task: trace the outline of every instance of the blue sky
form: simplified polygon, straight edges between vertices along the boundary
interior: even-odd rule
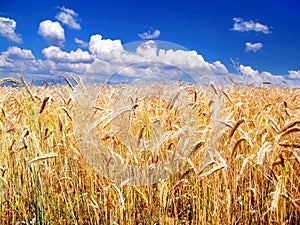
[[[45,1],[29,0],[25,1],[17,0],[1,1],[0,12],[0,78],[10,76],[16,77],[23,75],[28,78],[43,79],[69,74],[88,76],[107,76],[120,67],[143,60],[147,61],[151,60],[173,65],[188,72],[196,71],[205,73],[209,70],[215,76],[232,77],[238,81],[257,82],[269,80],[274,83],[298,85],[300,78],[300,4],[297,0],[223,1],[200,0],[196,1],[171,1],[167,0],[143,1],[102,1],[98,0],[86,1],[75,1],[57,0]],[[185,47],[186,50],[168,52],[166,51],[159,52],[156,43],[150,40],[171,42]],[[126,52],[124,45],[141,40],[145,42],[133,53]]]

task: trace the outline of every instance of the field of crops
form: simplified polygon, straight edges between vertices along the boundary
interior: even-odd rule
[[[211,125],[210,103],[204,104],[197,87],[191,87],[188,91],[199,124],[199,142],[179,170],[168,177],[144,186],[130,185],[124,181],[112,181],[102,174],[97,166],[102,164],[94,153],[95,148],[79,141],[83,133],[77,132],[81,126],[85,127],[84,120],[79,121],[86,111],[85,104],[76,104],[74,97],[78,87],[71,84],[42,87],[32,86],[24,81],[21,86],[0,86],[0,224],[300,224],[300,90],[282,87],[258,87],[233,85],[229,87],[220,87],[217,94],[222,103],[218,109],[219,114],[215,126]],[[154,165],[168,158],[168,154],[179,144],[178,136],[173,136],[161,144],[159,150],[142,152],[133,150],[129,152],[110,129],[113,122],[108,116],[119,87],[103,86],[99,90],[93,116],[99,123],[95,130],[102,145],[116,162],[144,166]],[[132,109],[137,111],[131,124],[143,124],[131,130],[137,140],[150,138],[161,133],[152,131],[148,126],[151,122],[148,118],[159,117],[165,121],[167,132],[175,132],[183,125],[177,117],[178,113],[169,103],[155,98],[148,98],[142,107],[133,103]],[[214,153],[208,164],[207,147]],[[117,136],[122,137],[121,130],[115,130]]]

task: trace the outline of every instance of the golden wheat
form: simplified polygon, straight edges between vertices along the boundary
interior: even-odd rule
[[[174,175],[155,184],[138,187],[128,185],[127,181],[113,183],[97,172],[85,161],[74,132],[74,118],[83,112],[75,110],[73,94],[77,87],[69,82],[69,86],[38,87],[31,86],[22,80],[23,86],[9,87],[0,87],[0,224],[7,224],[233,224],[300,224],[300,218],[300,131],[299,120],[300,90],[280,87],[263,87],[241,86],[223,87],[220,96],[223,102],[222,115],[219,119],[218,132],[222,134],[215,144],[214,161],[210,161],[205,150],[209,146],[207,141],[210,137],[208,130],[212,122],[209,117],[209,104],[203,104],[200,94],[191,89],[190,96],[195,105],[199,120],[204,126],[200,128],[199,143],[179,171]],[[118,90],[111,86],[103,86],[98,94],[97,103],[94,108],[95,127],[104,146],[112,151],[115,160],[149,166],[165,159],[173,148],[171,142],[160,142],[158,151],[150,151],[143,154],[135,150],[130,154],[108,130],[111,124],[110,108]],[[146,108],[136,108],[136,117],[133,123],[137,125],[139,115],[143,123],[139,127],[132,128],[138,139],[159,134],[147,127],[152,121],[148,119],[155,114],[165,119],[169,131],[178,130],[181,125],[174,108],[168,107],[168,102],[149,99]],[[173,137],[172,141],[176,144],[177,138]],[[103,130],[99,129],[99,123],[103,126]],[[207,158],[206,164],[203,168],[203,162]]]

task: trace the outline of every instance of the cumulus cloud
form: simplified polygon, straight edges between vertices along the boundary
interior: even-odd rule
[[[280,75],[275,75],[269,72],[264,71],[260,73],[262,74],[261,75],[264,80],[265,81],[269,81],[273,83],[274,84],[285,84],[286,82],[286,78],[285,80],[284,76]]]
[[[139,56],[147,59],[148,60],[156,60],[157,58],[158,48],[155,42],[156,41],[146,41],[148,42],[141,43],[137,48],[135,53]]]
[[[1,74],[5,74],[5,77],[13,77],[18,78],[19,76],[23,76],[28,79],[41,80],[48,80],[55,79],[64,75],[69,72],[75,75],[82,75],[86,72],[87,65],[91,64],[92,60],[88,52],[84,52],[80,50],[72,51],[70,53],[61,51],[54,46],[49,46],[54,48],[52,48],[52,54],[59,54],[56,58],[51,54],[51,48],[46,51],[49,57],[45,59],[47,60],[36,59],[30,50],[26,49],[21,49],[17,47],[13,46],[8,48],[7,50],[0,53],[0,78]]]
[[[186,73],[178,68],[174,66],[166,64],[159,62],[143,62],[145,63],[140,63],[132,64],[128,66],[123,68],[116,73],[116,75],[125,76],[128,78],[134,78],[138,77],[149,78],[153,77],[153,75],[166,78],[166,77],[172,80],[176,79],[184,75],[186,76]]]
[[[77,38],[75,38],[74,41],[76,44],[83,48],[85,48],[89,46],[90,45],[86,42]]]
[[[229,74],[229,72],[225,65],[223,64],[219,61],[217,61],[213,62],[211,65],[210,63],[210,68],[213,74],[218,76],[219,75],[225,75]]]
[[[292,79],[300,79],[300,70],[296,71],[295,70],[291,70],[287,72],[289,73],[288,76],[291,80]]]
[[[4,37],[13,42],[20,43],[22,42],[22,38],[17,34],[15,32],[16,27],[16,23],[13,19],[2,17],[0,17],[0,36]]]
[[[245,32],[250,31],[261,32],[265,34],[269,34],[271,33],[270,28],[266,25],[260,24],[262,23],[257,23],[251,20],[249,21],[244,21],[244,19],[242,18],[235,18],[237,17],[233,18],[234,24],[232,30],[240,32]]]
[[[28,60],[33,59],[35,58],[31,50],[24,49],[20,49],[19,47],[14,46],[10,46],[7,51],[2,52],[2,56],[6,58],[6,59],[17,60]]]
[[[90,51],[96,58],[93,64],[89,65],[87,71],[87,75],[96,75],[103,78],[101,80],[106,80],[111,74],[115,73],[119,70],[127,71],[125,68],[133,64],[148,63],[157,63],[157,62],[176,67],[188,74],[192,75],[194,77],[199,77],[203,75],[210,75],[213,71],[219,74],[224,74],[227,70],[225,66],[220,62],[216,62],[211,64],[205,61],[203,57],[195,51],[166,49],[158,48],[156,42],[152,41],[147,41],[139,44],[134,51],[126,51],[119,40],[103,40],[101,35],[93,35],[91,39],[89,47]],[[148,73],[151,72],[155,72],[155,68],[151,68],[143,70]],[[103,41],[107,41],[107,45],[104,45]],[[111,51],[109,56],[105,54]]]
[[[249,66],[240,65],[239,67],[239,71],[240,71],[242,75],[254,78],[258,78],[260,79],[258,70],[255,70],[251,68],[253,67]]]
[[[66,52],[61,50],[59,47],[55,46],[50,46],[50,47],[43,49],[42,52],[47,59],[56,61],[57,62],[79,63],[90,63],[93,61],[93,57],[87,51],[83,51],[80,49],[75,50],[77,51]]]
[[[70,29],[74,29],[78,30],[82,28],[77,20],[78,15],[75,11],[64,7],[60,7],[59,9],[61,10],[56,16],[55,18],[63,24],[67,25]]]
[[[201,78],[209,77],[213,77],[219,82],[227,82],[223,80],[230,75],[233,75],[236,81],[245,84],[253,84],[260,85],[263,81],[268,81],[274,84],[283,84],[286,80],[283,76],[275,75],[265,71],[261,72],[252,68],[251,66],[238,65],[237,68],[240,74],[230,74],[226,66],[219,61],[211,62],[206,61],[201,54],[194,50],[172,49],[166,49],[160,48],[153,40],[140,43],[136,48],[136,49],[130,52],[125,50],[120,43],[116,46],[110,48],[112,51],[109,58],[103,53],[108,53],[98,46],[101,46],[103,41],[102,36],[94,36],[90,42],[90,50],[95,59],[95,61],[87,66],[85,77],[94,76],[92,77],[103,81],[107,80],[110,76],[115,74],[126,75],[126,77],[137,77],[142,75],[149,78],[153,74],[160,74],[165,77],[172,79],[182,72],[189,75],[195,80],[201,82]],[[157,63],[162,63],[164,66],[157,66]],[[112,53],[118,45],[118,50]],[[117,40],[109,40],[110,43]],[[95,48],[96,45],[100,48]]]
[[[262,48],[263,46],[263,44],[259,42],[255,43],[246,42],[245,45],[246,45],[245,50],[246,52],[250,52],[251,51],[256,52]]]
[[[38,68],[35,67],[37,61],[31,51],[31,50],[26,49],[22,49],[18,47],[14,46],[10,46],[7,50],[2,52],[0,55],[0,73],[2,73],[6,76],[18,77],[18,76],[22,75],[27,72],[31,74]]]
[[[38,33],[51,45],[59,46],[63,46],[63,44],[65,41],[64,29],[61,26],[59,22],[54,22],[50,20],[45,20],[40,23]]]
[[[6,74],[7,74],[7,71],[8,69],[13,67],[13,63],[5,58],[2,54],[0,57],[0,71],[1,71]]]
[[[90,37],[89,50],[85,51],[79,48],[68,52],[64,51],[59,47],[54,45],[43,49],[44,59],[36,59],[30,50],[20,48],[13,46],[0,53],[0,74],[17,77],[22,74],[26,74],[36,79],[54,79],[67,73],[71,73],[75,75],[80,75],[84,79],[97,79],[101,81],[105,81],[112,75],[117,74],[129,76],[135,78],[139,76],[151,77],[151,75],[159,74],[166,78],[175,79],[187,74],[196,81],[202,82],[201,78],[204,78],[212,76],[221,82],[230,75],[234,76],[234,81],[249,84],[255,84],[259,85],[265,81],[269,81],[275,84],[282,84],[287,81],[291,81],[294,86],[298,78],[300,79],[300,71],[290,70],[287,76],[289,80],[281,76],[275,75],[265,71],[261,72],[249,66],[235,64],[239,74],[232,74],[227,70],[226,66],[219,61],[211,62],[206,61],[203,56],[196,51],[192,50],[163,48],[159,43],[152,40],[141,43],[137,42],[134,48],[127,49],[127,46],[123,46],[120,40],[104,39],[101,35],[97,34]]]
[[[269,72],[263,71],[264,72],[259,72],[259,71],[254,69],[250,66],[248,66],[240,65],[238,68],[242,76],[240,77],[238,77],[242,82],[252,84],[258,85],[266,81],[270,82],[274,84],[281,84],[286,83],[286,79],[283,76],[279,75],[275,75]]]
[[[98,34],[91,36],[89,44],[89,49],[92,54],[96,55],[101,57],[110,55],[116,50],[122,51],[123,49],[123,47],[121,41],[119,40],[104,39],[103,40],[102,35]]]
[[[151,33],[151,31],[148,31],[141,34],[138,34],[138,36],[142,39],[154,39],[159,37],[161,33],[160,30],[157,29]]]

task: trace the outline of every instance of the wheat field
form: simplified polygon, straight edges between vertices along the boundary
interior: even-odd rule
[[[213,134],[200,136],[215,141],[210,144],[214,149],[214,162],[203,168],[202,163],[207,146],[205,138],[198,149],[192,153],[186,163],[174,175],[155,183],[143,186],[131,185],[120,182],[113,182],[101,174],[89,161],[89,152],[80,145],[74,130],[76,119],[80,114],[80,109],[75,107],[74,93],[77,87],[72,84],[40,87],[27,84],[24,80],[22,85],[0,87],[0,224],[300,224],[300,89],[274,86],[261,87],[233,85],[229,87],[219,87],[218,95],[222,102],[221,115],[217,122],[222,133],[218,139],[214,139]],[[169,142],[164,143],[159,151],[149,151],[142,155],[138,152],[128,153],[113,134],[107,133],[110,125],[109,120],[105,127],[97,127],[98,136],[106,148],[114,150],[114,154],[129,164],[136,161],[142,165],[154,164],[167,158],[168,150],[173,148]],[[156,99],[148,99],[147,110],[140,109],[139,114],[144,124],[143,135],[138,128],[132,131],[137,137],[146,138],[155,134],[147,127],[149,114],[154,114],[164,118],[168,125],[168,131],[176,130],[179,125],[175,110],[169,107],[167,103]],[[94,116],[99,120],[111,107],[117,87],[105,86],[99,91]],[[202,104],[201,96],[196,98],[195,92],[191,91],[191,98],[194,104],[199,122],[205,127],[210,127],[208,104]],[[172,143],[178,141],[175,136]]]

